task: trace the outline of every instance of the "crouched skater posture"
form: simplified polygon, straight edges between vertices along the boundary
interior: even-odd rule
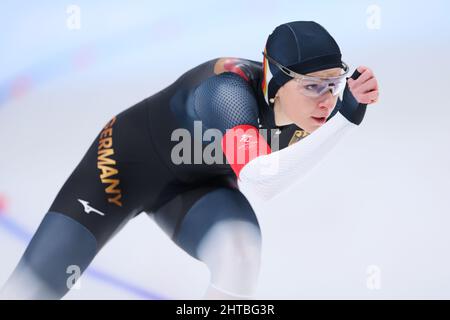
[[[219,58],[208,61],[186,72],[170,86],[116,115],[101,130],[79,164],[59,191],[15,270],[0,293],[1,298],[20,299],[61,299],[69,290],[67,270],[74,266],[83,272],[101,249],[129,220],[142,212],[147,212],[179,247],[208,266],[211,274],[210,286],[206,291],[205,298],[249,298],[254,293],[260,266],[261,232],[254,211],[240,189],[245,188],[264,200],[270,199],[304,176],[346,134],[362,122],[367,105],[378,100],[378,83],[373,73],[368,67],[359,67],[352,77],[348,77],[349,68],[341,59],[341,51],[334,39],[323,27],[314,22],[297,21],[280,25],[268,36],[261,63],[240,58]],[[209,137],[210,141],[181,141],[182,134],[187,132],[194,136]],[[179,149],[181,145],[192,147],[193,152]]]

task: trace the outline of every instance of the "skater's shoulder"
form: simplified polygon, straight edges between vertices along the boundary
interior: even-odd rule
[[[262,72],[262,63],[248,59],[243,58],[231,57],[220,57],[215,59],[214,68],[214,72],[216,75],[220,75],[224,73],[233,73],[239,76],[247,82],[254,81],[260,77]]]
[[[250,124],[257,124],[258,114],[258,105],[255,93],[250,83],[248,83],[244,77],[235,72],[229,71],[222,72],[203,81],[196,89],[194,93],[193,102],[194,108],[197,115],[204,119],[209,118],[211,127],[222,128],[230,128],[237,125],[245,123]]]

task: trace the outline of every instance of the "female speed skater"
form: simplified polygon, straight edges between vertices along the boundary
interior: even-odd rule
[[[130,219],[143,212],[147,213],[180,248],[207,265],[211,276],[205,299],[249,298],[255,293],[260,265],[261,235],[255,212],[242,191],[247,190],[263,200],[268,200],[281,193],[311,170],[346,134],[362,122],[367,105],[377,101],[379,94],[377,81],[371,69],[361,66],[349,77],[349,67],[342,61],[340,48],[331,35],[319,24],[309,21],[296,21],[280,25],[269,35],[263,52],[262,63],[241,58],[219,58],[208,61],[186,72],[170,86],[116,115],[103,127],[82,159],[61,188],[42,221],[13,273],[3,287],[0,296],[9,299],[60,299],[69,291],[68,270],[75,267],[82,273],[100,250]],[[188,133],[190,140],[182,139]]]

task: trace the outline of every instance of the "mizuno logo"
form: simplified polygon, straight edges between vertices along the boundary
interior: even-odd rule
[[[84,211],[88,214],[92,212],[96,213],[102,216],[105,216],[105,214],[98,210],[94,208],[89,205],[89,202],[79,199],[77,200],[83,205],[84,209]]]

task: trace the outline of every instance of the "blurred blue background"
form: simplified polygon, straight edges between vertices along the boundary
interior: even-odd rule
[[[323,25],[339,43],[345,60],[353,69],[360,65],[372,67],[379,80],[381,95],[379,103],[370,107],[363,125],[350,136],[300,185],[265,207],[252,200],[257,209],[264,237],[263,265],[256,297],[264,299],[335,298],[450,298],[450,206],[448,200],[450,185],[450,129],[446,122],[450,114],[450,104],[447,96],[450,70],[450,5],[448,1],[222,1],[170,1],[1,1],[0,6],[0,238],[0,286],[7,279],[24,250],[27,242],[64,182],[85,153],[92,140],[110,117],[162,89],[187,70],[207,60],[222,56],[236,56],[260,61],[266,38],[278,24],[296,20],[313,20]],[[110,242],[94,261],[90,270],[82,279],[81,289],[70,291],[66,299],[200,298],[208,283],[208,269],[178,249],[148,217],[140,215]],[[374,269],[378,278],[376,286],[371,285]]]

